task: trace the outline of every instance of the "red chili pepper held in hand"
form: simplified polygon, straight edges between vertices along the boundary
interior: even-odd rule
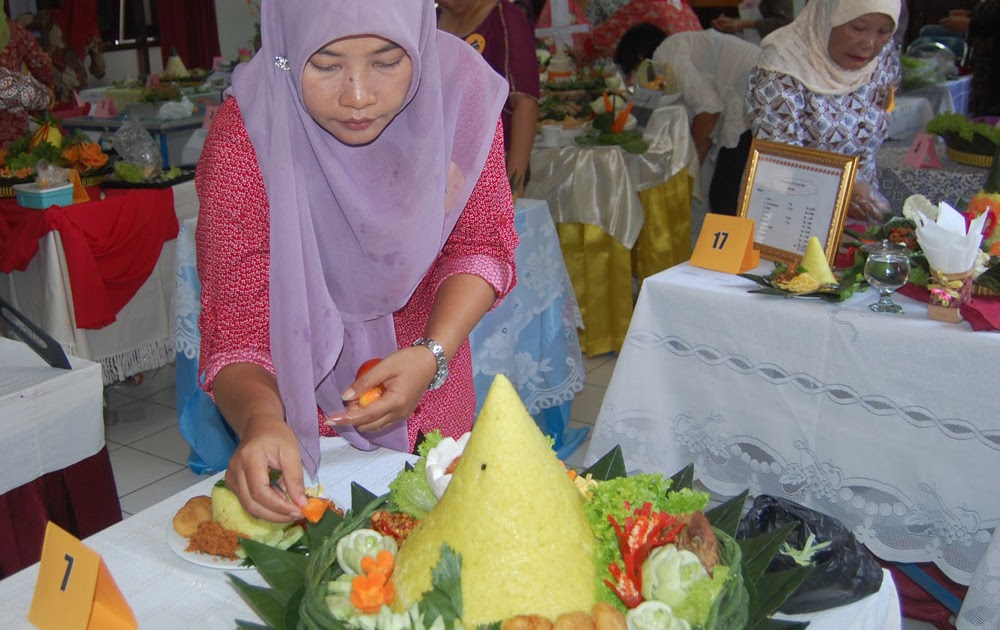
[[[359,396],[358,401],[359,406],[363,408],[380,398],[385,391],[384,385],[378,385],[368,390]],[[364,374],[369,371],[383,359],[379,358],[374,358],[366,361],[359,367],[356,375],[356,379],[361,377]]]

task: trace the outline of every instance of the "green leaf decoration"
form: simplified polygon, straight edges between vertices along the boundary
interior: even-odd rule
[[[461,555],[456,553],[449,545],[443,543],[437,568],[432,569],[432,589],[424,593],[418,606],[421,613],[421,617],[426,626],[430,627],[439,616],[448,630],[454,627],[456,620],[460,620],[462,615],[461,582]]]
[[[620,446],[616,445],[615,447],[582,473],[585,477],[589,473],[594,480],[603,481],[627,476],[623,455]]]
[[[285,626],[290,629],[298,628],[299,612],[305,594],[305,585],[303,579],[303,584],[298,590],[293,593],[286,606],[285,611]]]
[[[268,584],[274,588],[275,595],[284,602],[289,601],[291,594],[303,587],[305,570],[308,561],[306,557],[298,553],[277,549],[251,539],[240,539],[241,545],[257,567],[258,571]]]
[[[976,279],[976,284],[1000,293],[1000,262],[995,258],[990,261],[994,264],[990,268]]]
[[[236,620],[236,625],[239,630],[275,630],[269,626],[267,626],[243,620]]]
[[[310,553],[315,552],[323,543],[344,521],[344,517],[342,517],[332,510],[327,510],[318,523],[308,525],[303,539]]]
[[[648,143],[640,137],[639,138],[620,143],[622,148],[627,153],[640,155],[644,153],[648,150]]]
[[[351,500],[352,509],[356,512],[364,510],[375,501],[379,498],[358,483],[352,482],[351,487]]]
[[[781,620],[767,618],[760,621],[755,625],[753,626],[753,630],[779,630],[799,628],[804,628],[808,626],[808,622]]]
[[[227,574],[237,591],[247,603],[272,630],[294,630],[294,626],[290,627],[286,626],[286,606],[289,599],[280,597],[277,591],[264,587],[252,585],[233,574]]]
[[[739,540],[743,555],[743,574],[748,583],[757,583],[766,570],[774,556],[780,549],[782,545],[795,528],[796,523],[788,523],[782,527],[749,539]]]
[[[809,566],[798,566],[778,572],[765,572],[757,581],[755,585],[755,596],[751,594],[749,615],[752,627],[774,613],[781,605],[805,580],[815,568],[810,564]]]
[[[722,564],[732,568],[730,575],[720,593],[713,603],[704,627],[716,630],[726,630],[748,627],[748,616],[750,595],[740,568],[742,564],[742,552],[738,543],[730,536],[716,527],[715,532],[718,543],[719,559]]]
[[[763,276],[755,274],[744,273],[740,273],[739,276],[744,278],[749,279],[765,287],[771,287],[771,281]]]
[[[714,527],[724,532],[730,536],[735,537],[746,500],[749,495],[749,490],[745,490],[744,492],[720,505],[705,512],[705,516]]]
[[[611,112],[603,112],[596,115],[592,121],[593,128],[604,132],[610,131],[612,125],[614,121],[614,114]]]
[[[676,473],[670,478],[670,489],[673,491],[684,489],[693,489],[694,483],[694,464],[692,463]]]

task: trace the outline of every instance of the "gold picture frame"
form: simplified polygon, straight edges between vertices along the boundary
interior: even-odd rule
[[[795,265],[802,257],[811,236],[817,236],[831,265],[834,261],[847,213],[859,161],[859,157],[817,150],[754,138],[751,146],[740,194],[738,216],[753,219],[755,227],[754,244],[761,252],[761,257]]]

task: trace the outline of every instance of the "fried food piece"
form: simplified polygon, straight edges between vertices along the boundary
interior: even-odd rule
[[[237,559],[236,550],[239,545],[239,538],[248,538],[245,534],[228,530],[215,521],[208,520],[199,524],[195,532],[190,538],[186,551],[198,552],[221,557],[233,560]]]
[[[624,614],[612,605],[606,602],[598,602],[592,610],[592,614],[594,621],[594,626],[596,630],[627,630],[627,623]]]
[[[173,527],[178,534],[186,538],[190,538],[196,531],[200,523],[212,520],[212,505],[210,497],[202,495],[191,498],[185,504],[175,515],[173,519]]]
[[[548,618],[536,615],[519,615],[508,619],[502,625],[501,630],[553,630],[553,624]]]
[[[678,536],[677,543],[678,548],[693,552],[711,577],[714,568],[719,563],[718,550],[718,541],[709,521],[701,511],[678,516],[678,520],[686,524]]]
[[[554,625],[554,630],[595,630],[594,622],[591,616],[582,610],[570,613],[564,613],[557,618]]]

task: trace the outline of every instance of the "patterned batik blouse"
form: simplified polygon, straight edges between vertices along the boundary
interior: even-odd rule
[[[869,182],[876,182],[876,154],[887,135],[889,120],[888,106],[900,74],[898,58],[891,45],[887,45],[880,55],[871,79],[855,91],[842,95],[824,94],[813,92],[793,76],[776,71],[754,67],[749,76],[749,87],[745,97],[753,137],[789,144],[860,157],[858,176]]]

